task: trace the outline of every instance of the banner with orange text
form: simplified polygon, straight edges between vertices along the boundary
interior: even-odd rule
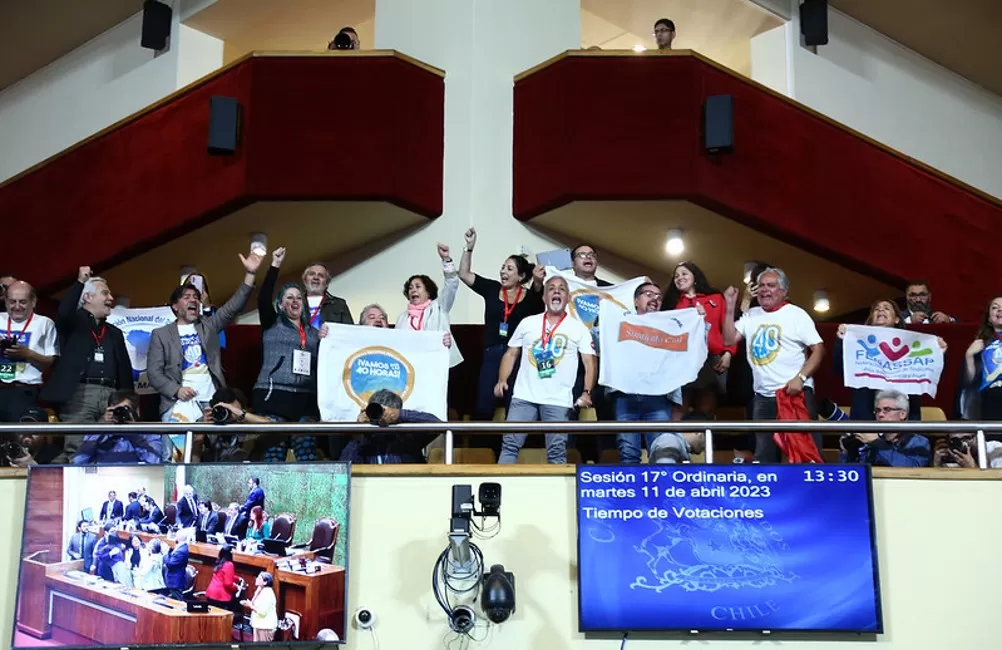
[[[599,307],[599,338],[601,357],[599,384],[629,394],[652,395],[666,395],[695,380],[706,360],[708,352],[705,320],[695,309],[688,309],[640,314],[625,311],[604,300]]]

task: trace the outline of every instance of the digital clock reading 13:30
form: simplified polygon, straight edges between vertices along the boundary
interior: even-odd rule
[[[844,469],[832,470],[815,469],[811,470],[804,470],[804,478],[805,482],[836,482],[840,483],[851,482],[856,482],[860,480],[861,476],[860,472],[854,469]]]

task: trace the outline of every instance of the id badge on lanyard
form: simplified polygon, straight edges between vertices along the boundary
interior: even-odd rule
[[[547,349],[538,351],[534,351],[533,355],[536,363],[536,367],[538,375],[541,379],[549,378],[555,374],[555,360],[551,351]]]

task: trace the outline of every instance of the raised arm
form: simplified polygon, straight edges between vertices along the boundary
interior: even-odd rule
[[[267,329],[274,325],[277,320],[277,313],[273,304],[275,288],[280,268],[285,256],[285,250],[283,246],[272,252],[272,262],[261,285],[258,297],[258,304],[259,318],[262,330]]]
[[[215,330],[221,330],[230,324],[240,313],[246,305],[254,286],[256,274],[262,261],[261,255],[253,253],[246,258],[240,253],[239,257],[245,271],[244,279],[231,298],[208,319],[210,327]]]
[[[460,263],[459,274],[459,279],[469,287],[472,287],[475,280],[475,274],[471,271],[472,253],[476,245],[477,235],[475,229],[472,227],[465,232],[465,245]]]
[[[735,346],[741,342],[741,336],[735,326],[735,313],[738,294],[738,290],[731,285],[724,291],[725,311],[722,327],[723,342],[725,346]]]
[[[59,335],[65,338],[71,334],[75,325],[76,314],[79,306],[85,283],[89,280],[92,274],[91,267],[84,266],[79,268],[77,282],[70,287],[60,302],[57,312],[57,316],[55,321]]]
[[[443,287],[438,298],[440,305],[445,312],[449,312],[454,304],[458,290],[459,280],[459,276],[455,269],[454,263],[451,257],[449,247],[443,244],[439,243],[437,249],[443,265],[444,279]]]

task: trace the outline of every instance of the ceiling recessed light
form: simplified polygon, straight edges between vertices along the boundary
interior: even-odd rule
[[[814,292],[813,297],[814,304],[813,308],[816,313],[825,313],[829,311],[831,306],[827,292],[822,289]]]
[[[683,253],[685,249],[685,245],[682,236],[684,232],[680,229],[673,229],[668,232],[666,244],[666,251],[669,256],[673,257],[677,257]]]
[[[646,47],[641,44],[637,44],[632,47],[633,51],[638,53],[646,50]]]

